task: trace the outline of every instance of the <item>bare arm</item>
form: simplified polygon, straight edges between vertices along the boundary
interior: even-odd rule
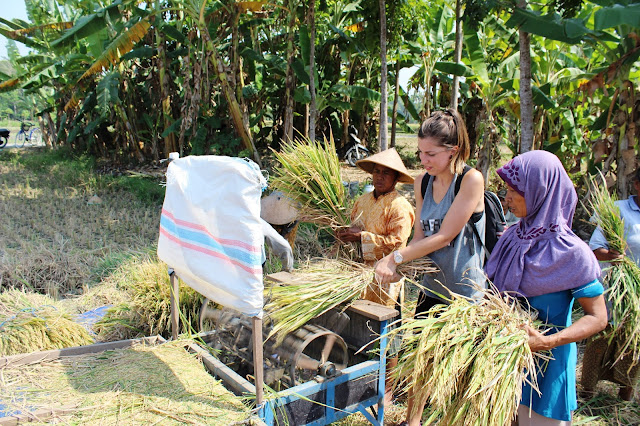
[[[475,169],[471,169],[463,177],[459,191],[443,220],[439,231],[425,238],[419,222],[419,213],[422,206],[421,177],[416,178],[414,186],[417,207],[416,212],[416,222],[414,236],[411,242],[404,248],[399,250],[406,262],[425,256],[448,245],[460,232],[475,211],[482,211],[484,204],[484,180],[482,174]],[[383,284],[394,281],[397,277],[396,272],[396,265],[391,256],[386,256],[376,264],[376,278]]]
[[[529,335],[529,345],[532,351],[549,350],[562,345],[582,340],[599,332],[605,328],[607,324],[607,311],[603,294],[592,298],[581,298],[577,299],[586,314],[570,326],[554,334],[544,335],[528,326],[525,327]]]
[[[606,248],[598,248],[592,251],[596,257],[600,261],[605,261],[609,262],[622,259],[625,255],[621,254],[614,250],[610,250]]]

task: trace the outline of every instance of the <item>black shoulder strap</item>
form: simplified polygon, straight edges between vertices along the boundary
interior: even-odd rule
[[[425,172],[421,183],[421,192],[424,200],[426,194],[426,190],[429,182],[431,178],[431,174],[430,176],[429,173]]]
[[[472,168],[465,164],[463,171],[457,178],[455,183],[454,192],[454,196],[458,193],[460,188],[462,179],[467,172]],[[431,175],[425,172],[425,173],[422,179],[421,187],[421,191],[423,198],[425,197],[428,184],[431,179]]]
[[[456,196],[459,191],[461,184],[461,182],[465,174],[470,170],[471,170],[471,167],[465,164],[464,169],[463,167],[463,172],[457,177],[454,190],[454,193]]]

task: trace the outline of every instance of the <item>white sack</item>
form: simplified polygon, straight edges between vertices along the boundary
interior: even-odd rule
[[[260,220],[260,197],[266,182],[257,165],[249,160],[220,156],[189,156],[172,161],[168,166],[166,193],[161,216],[158,249],[158,257],[169,265],[186,284],[209,299],[250,316],[261,316],[263,305],[263,289],[262,270],[264,238]]]

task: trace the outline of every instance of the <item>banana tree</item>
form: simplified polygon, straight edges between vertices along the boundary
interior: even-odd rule
[[[576,19],[563,19],[556,14],[544,15],[522,11],[512,17],[512,24],[526,26],[529,32],[571,44],[581,43],[587,46],[590,56],[589,67],[583,75],[584,79],[576,95],[575,104],[581,104],[588,97],[598,107],[597,116],[591,127],[592,137],[600,147],[596,152],[608,154],[609,161],[605,165],[606,169],[616,157],[618,190],[622,197],[626,196],[628,183],[627,177],[636,167],[635,147],[637,142],[635,115],[635,87],[630,83],[637,74],[635,65],[640,55],[640,44],[637,37],[638,25],[636,17],[640,11],[640,4],[628,2],[604,2],[602,6],[589,2]]]

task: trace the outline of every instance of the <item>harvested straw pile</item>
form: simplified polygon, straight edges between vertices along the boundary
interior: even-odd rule
[[[609,337],[618,341],[619,352],[616,356],[616,362],[627,356],[632,356],[631,368],[640,361],[640,269],[633,260],[626,256],[620,260],[613,262],[606,272],[605,283],[607,287],[606,296],[610,302],[610,314],[613,325]],[[615,205],[616,197],[608,192],[605,185],[593,188],[590,200],[590,207],[596,214],[597,224],[602,230],[611,250],[624,254],[627,248],[624,232],[624,223],[620,215],[619,208]]]
[[[241,400],[223,387],[221,383],[209,374],[196,356],[187,352],[183,346],[191,341],[175,341],[156,346],[135,346],[131,348],[62,358],[44,363],[3,368],[0,378],[0,387],[3,391],[0,402],[5,413],[17,412],[32,413],[42,410],[53,410],[64,407],[67,414],[58,415],[55,419],[43,419],[36,424],[65,424],[100,425],[154,425],[214,424],[221,425],[240,424],[249,417],[248,409]]]
[[[114,281],[120,289],[128,294],[128,300],[110,308],[104,318],[97,322],[94,327],[101,340],[106,341],[118,340],[153,335],[161,335],[168,338],[170,334],[170,309],[171,287],[166,265],[155,257],[133,259],[122,267],[104,282]],[[185,284],[181,282],[179,295],[180,305],[180,310],[183,316],[181,323],[181,332],[190,332],[197,327],[199,310],[203,301],[203,297]]]
[[[450,306],[437,305],[425,316],[406,320],[389,334],[401,333],[403,337],[402,348],[397,366],[390,373],[397,390],[409,392],[418,400],[426,400],[431,412],[425,424],[462,425],[506,425],[514,418],[521,398],[522,386],[527,377],[527,371],[535,371],[537,354],[533,354],[529,349],[527,332],[519,327],[524,323],[531,323],[531,317],[512,299],[506,300],[495,294],[487,294],[486,298],[477,303],[471,303],[462,297],[454,296]]]
[[[310,262],[296,271],[294,283],[282,285],[275,285],[265,290],[265,298],[269,300],[265,306],[265,311],[274,325],[268,337],[277,336],[276,343],[281,343],[285,336],[299,328],[311,320],[323,314],[336,307],[343,305],[347,306],[355,300],[362,297],[367,287],[374,279],[374,269],[362,264],[346,260],[332,259],[323,260],[316,262]],[[398,272],[410,279],[424,273],[432,273],[437,271],[427,259],[420,259],[402,265]]]
[[[54,349],[58,349],[89,344],[93,343],[93,339],[83,326],[73,321],[68,314],[51,307],[45,307],[27,309],[20,311],[13,315],[4,319],[0,325],[0,355],[5,356]]]
[[[349,225],[350,221],[349,211],[347,207],[347,199],[340,172],[340,163],[335,150],[335,146],[331,138],[323,144],[311,141],[296,141],[283,145],[282,152],[273,152],[280,164],[275,169],[271,182],[274,189],[281,191],[289,196],[299,204],[299,220],[333,228]]]

